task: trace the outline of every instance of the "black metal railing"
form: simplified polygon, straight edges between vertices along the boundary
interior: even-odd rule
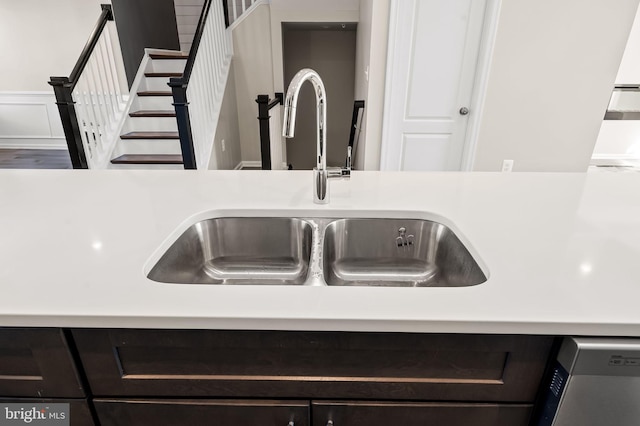
[[[171,88],[173,97],[181,148],[184,166],[185,169],[196,169],[197,167],[189,109],[189,102],[187,96],[187,91],[189,83],[195,63],[196,58],[202,39],[213,0],[206,0],[204,4],[193,40],[183,75],[180,77],[172,77],[168,84]]]
[[[114,20],[112,10],[110,3],[101,5],[102,11],[93,31],[69,77],[51,77],[48,83],[53,87],[59,111],[72,165],[74,169],[88,169],[88,164],[83,143],[77,115],[73,98],[73,91],[89,60],[108,22]]]
[[[365,100],[355,100],[354,104],[352,116],[351,127],[348,145],[351,149],[352,161],[355,161],[355,154],[357,146],[357,141],[360,137],[356,138],[356,131],[359,130],[358,125],[358,121],[360,114],[360,110],[364,111],[365,105]],[[347,158],[346,162],[349,163],[350,159]]]
[[[269,111],[277,105],[283,105],[284,99],[284,93],[275,93],[275,99],[271,100],[268,95],[258,95],[256,101],[258,104],[258,117],[260,129],[261,160],[262,166],[262,170],[272,170],[271,155],[270,124],[270,118]]]

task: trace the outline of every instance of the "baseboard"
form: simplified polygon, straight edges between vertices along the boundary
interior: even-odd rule
[[[6,138],[0,137],[0,149],[52,149],[67,150],[68,148],[64,138]]]
[[[637,155],[629,154],[593,154],[591,158],[593,160],[640,160],[640,159]]]
[[[236,170],[241,170],[247,168],[251,168],[255,169],[258,168],[258,169],[262,167],[262,162],[260,161],[242,161],[233,169]],[[287,164],[283,162],[281,166],[282,171],[283,170],[287,170],[288,166]]]

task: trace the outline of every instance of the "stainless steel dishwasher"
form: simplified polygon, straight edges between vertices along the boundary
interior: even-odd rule
[[[543,426],[640,426],[640,339],[602,338],[586,338],[570,337],[563,340],[546,394],[543,410],[537,425]]]

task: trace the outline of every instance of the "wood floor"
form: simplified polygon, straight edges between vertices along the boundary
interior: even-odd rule
[[[70,158],[67,150],[31,149],[0,149],[0,169],[72,169]]]

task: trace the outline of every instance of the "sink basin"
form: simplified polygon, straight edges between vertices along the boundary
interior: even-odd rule
[[[169,248],[151,270],[148,275],[149,280],[166,283],[201,284],[231,284],[298,285],[306,281],[309,269],[313,236],[312,227],[307,221],[294,218],[216,218],[198,222],[188,228]]]
[[[440,223],[424,220],[386,219],[341,219],[329,223],[325,232],[323,248],[323,272],[326,283],[331,286],[384,286],[407,287],[456,287],[477,285],[485,282],[487,278],[471,254],[451,229]]]

